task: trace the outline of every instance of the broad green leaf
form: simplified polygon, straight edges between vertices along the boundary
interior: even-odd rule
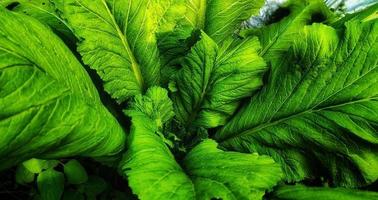
[[[157,133],[157,127],[153,121],[144,114],[139,112],[140,113],[133,113],[131,132],[128,143],[128,150],[120,164],[121,172],[123,174],[127,177],[129,184],[132,189],[134,194],[138,195],[139,199],[144,200],[154,200],[167,199],[184,200],[194,199],[195,192],[192,184],[190,180],[176,161],[174,157],[159,135]]]
[[[65,164],[64,165],[64,174],[67,179],[67,182],[71,184],[80,184],[84,183],[88,180],[88,176],[86,171],[82,165],[77,160],[73,159],[74,160],[71,160]]]
[[[263,0],[187,0],[187,11],[185,15],[185,23],[189,24],[196,29],[202,30],[213,39],[216,43],[220,43],[234,34],[236,30],[240,28],[242,22],[246,20],[252,16],[252,15],[257,14],[260,8],[264,2]]]
[[[190,24],[186,25],[182,24],[185,20],[185,14],[187,10],[186,5],[186,0],[172,0],[171,3],[172,3],[166,11],[162,19],[159,24],[156,35],[157,35],[158,46],[161,53],[162,67],[173,66],[179,64],[180,59],[190,50],[191,43],[188,41],[192,33],[193,28]],[[170,76],[162,72],[162,78]],[[170,67],[166,69],[171,69]],[[165,70],[164,68],[161,70]]]
[[[37,185],[41,196],[41,200],[60,200],[64,190],[64,177],[63,173],[59,172],[56,171],[52,169],[47,169],[49,170],[44,171],[38,175],[37,180]]]
[[[29,172],[37,174],[37,173],[41,173],[42,171],[47,169],[56,167],[58,165],[59,161],[55,160],[43,160],[33,158],[23,162],[22,164]]]
[[[129,110],[126,111],[126,114],[132,115],[133,112],[142,112],[151,119],[155,121],[156,124],[159,128],[163,126],[163,124],[170,120],[174,115],[172,101],[169,99],[167,90],[156,86],[148,89],[145,95],[137,95],[134,99],[130,106]]]
[[[252,95],[262,84],[262,78],[263,74],[266,70],[266,64],[257,52],[261,48],[256,38],[241,40],[232,40],[224,41],[223,45],[219,46],[208,36],[203,32],[200,41],[193,47],[191,51],[185,58],[182,69],[178,73],[174,79],[177,90],[173,95],[173,99],[177,118],[183,124],[187,127],[192,126],[200,126],[208,128],[216,127],[225,123],[228,118],[234,113],[241,99]]]
[[[373,20],[378,18],[378,15],[376,11],[378,10],[378,3],[377,3],[374,5],[370,6],[367,8],[358,12],[353,13],[351,14],[347,14],[345,17],[341,18],[340,18],[332,23],[332,26],[336,27],[340,27],[344,26],[344,23],[351,20],[357,20],[366,21]]]
[[[70,29],[64,20],[59,15],[55,6],[50,0],[10,0],[3,3],[4,7],[14,4],[16,6],[11,9],[14,13],[15,12],[28,15],[33,17],[37,19],[41,22],[51,27],[53,31],[61,37],[65,42],[71,46],[74,46],[75,38]]]
[[[155,34],[157,31],[159,22],[163,17],[165,12],[169,7],[171,1],[160,1],[140,0],[136,1],[122,0],[64,0],[63,14],[74,31],[74,33],[80,40],[78,50],[85,64],[96,70],[104,82],[104,87],[107,92],[119,102],[123,102],[135,95],[143,93],[148,87],[159,84],[160,76],[160,62],[158,49]]]
[[[255,14],[257,14],[264,1],[262,0],[176,0],[174,4],[176,8],[172,7],[177,12],[171,12],[165,19],[169,20],[168,26],[164,26],[158,30],[158,42],[160,51],[162,52],[163,61],[162,78],[164,83],[175,73],[178,66],[191,47],[195,42],[195,34],[198,30],[202,30],[218,44],[222,43],[225,40],[232,37],[236,31],[240,29],[242,22],[246,20]]]
[[[260,156],[256,154],[246,154],[235,152],[227,152],[217,149],[217,142],[210,140],[206,140],[195,147],[189,153],[185,158],[182,164],[183,168],[177,163],[175,158],[165,143],[157,125],[149,115],[137,109],[132,112],[128,110],[128,114],[132,117],[132,124],[131,133],[128,146],[128,150],[120,163],[120,171],[128,178],[129,184],[135,194],[141,199],[205,199],[220,198],[225,200],[254,199],[261,199],[266,190],[274,186],[282,178],[282,172],[280,166],[267,156]],[[157,104],[155,104],[155,110],[159,110]],[[150,104],[149,99],[145,103]]]
[[[18,164],[15,175],[15,179],[16,183],[20,184],[24,184],[33,182],[35,178],[35,174],[28,170],[24,165],[20,164],[19,166]]]
[[[365,191],[357,190],[342,188],[337,188],[315,187],[308,187],[301,185],[296,185],[294,186],[280,186],[277,190],[273,192],[272,197],[268,199],[275,200],[314,200],[312,199],[330,200],[374,200],[378,199],[378,193],[376,192]]]
[[[184,161],[184,167],[194,184],[196,192],[196,199],[201,200],[215,199],[232,200],[260,200],[265,193],[265,190],[272,188],[277,182],[281,180],[282,172],[279,165],[274,162],[269,156],[260,156],[257,154],[249,154],[224,151],[217,148],[218,144],[212,140],[205,140],[190,151]]]
[[[306,25],[314,23],[325,22],[334,20],[335,16],[325,4],[323,0],[304,0],[302,1],[290,0],[285,3],[276,11],[268,22],[269,24],[260,28],[256,28],[243,30],[240,34],[244,36],[258,36],[262,46],[260,53],[268,62],[273,61],[281,56],[286,52],[296,38],[301,36],[299,31]]]
[[[48,28],[33,18],[8,11],[0,7],[0,134],[0,170],[34,157],[43,158],[53,158],[75,156],[88,156],[92,157],[113,156],[123,149],[125,137],[124,132],[115,119],[102,104],[95,87],[83,67],[59,38]]]
[[[268,79],[268,84],[230,121],[216,135],[217,140],[228,149],[244,152],[256,152],[270,155],[278,162],[282,164],[288,181],[295,181],[316,176],[330,176],[333,185],[350,186],[354,187],[371,183],[378,179],[378,139],[377,135],[378,113],[378,44],[377,40],[378,32],[378,19],[368,21],[350,20],[344,26],[337,29],[324,25],[316,24],[304,27],[301,31],[301,37],[297,37],[289,50],[272,67],[272,71]]]

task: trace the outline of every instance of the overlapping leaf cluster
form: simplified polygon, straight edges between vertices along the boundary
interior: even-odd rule
[[[283,5],[263,27],[241,30],[240,24],[256,13],[264,2],[260,0],[57,0],[47,1],[7,0],[0,3],[0,45],[0,169],[5,169],[31,158],[56,159],[76,156],[93,158],[108,164],[111,160],[139,199],[294,199],[377,199],[378,193],[357,190],[375,183],[378,179],[378,5],[373,6],[359,13],[340,18],[318,0],[290,1]],[[312,181],[333,187],[309,187],[302,185]],[[108,94],[115,103],[107,103]],[[48,180],[53,179],[44,171]]]

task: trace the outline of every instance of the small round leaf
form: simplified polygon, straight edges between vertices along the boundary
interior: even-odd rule
[[[64,167],[64,173],[67,179],[68,183],[73,184],[80,184],[84,183],[88,180],[88,176],[85,169],[84,168],[77,160],[71,160],[65,164]]]
[[[56,171],[53,169],[47,169],[39,174],[37,178],[37,185],[41,196],[41,200],[60,200],[64,190],[64,177],[63,173]]]

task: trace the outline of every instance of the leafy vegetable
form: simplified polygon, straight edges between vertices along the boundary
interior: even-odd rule
[[[53,2],[48,0],[4,0],[0,2],[4,7],[8,7],[14,12],[15,12],[31,16],[36,19],[45,24],[51,27],[54,32],[63,39],[66,44],[73,47],[75,40],[74,36],[72,33],[70,28],[67,24],[62,18],[59,14]]]
[[[377,20],[350,20],[342,27],[338,29],[319,24],[304,27],[300,32],[301,37],[293,40],[293,44],[281,59],[273,65],[268,84],[255,96],[251,100],[216,136],[223,146],[243,152],[256,152],[270,155],[277,161],[283,165],[287,180],[294,181],[315,176],[325,176],[329,174],[332,178],[333,184],[354,187],[371,183],[377,180],[378,176],[377,137],[377,93],[377,37],[378,25]]]
[[[166,8],[162,6],[159,2],[155,2],[146,0],[134,1],[120,0],[122,1],[108,0],[83,0],[79,1],[73,0],[64,0],[63,13],[68,22],[73,29],[76,36],[81,40],[78,51],[82,56],[83,62],[96,70],[104,82],[105,90],[120,103],[135,95],[143,92],[147,87],[159,84],[160,71],[160,65],[159,56],[156,39],[154,34],[157,28],[157,24]]]
[[[163,81],[173,75],[185,55],[187,54],[191,47],[195,42],[195,33],[199,30],[204,31],[215,43],[219,44],[233,36],[239,28],[242,22],[258,12],[259,8],[263,5],[263,0],[176,0],[174,6],[171,8],[179,7],[180,12],[169,15],[164,18],[169,22],[170,26],[163,26],[158,29],[158,41],[159,47],[162,53],[163,62],[162,73]]]
[[[186,24],[190,24],[192,29],[198,29],[202,30],[213,39],[217,43],[221,42],[230,37],[240,26],[243,21],[246,20],[254,14],[257,14],[258,11],[263,4],[263,0],[236,0],[238,1],[230,0],[203,0],[205,1],[197,0],[188,0],[187,7],[187,11],[184,20],[180,23]]]
[[[271,2],[259,0],[1,0],[0,8],[0,199],[36,199],[57,200],[61,199],[184,200],[240,200],[371,199],[377,199],[378,167],[378,24],[378,3],[356,13],[343,15],[331,9],[321,0],[288,1],[270,15],[265,15],[264,10]],[[267,19],[261,26],[248,28],[245,21],[258,12]]]
[[[217,143],[212,140],[206,140],[195,147],[189,152],[183,161],[183,168],[178,164],[170,151],[157,132],[159,132],[158,128],[151,117],[145,114],[146,112],[142,110],[134,110],[128,112],[132,118],[133,124],[130,137],[128,150],[123,160],[120,165],[121,170],[128,178],[130,185],[134,192],[141,199],[209,199],[213,198],[232,199],[261,199],[265,191],[275,185],[281,178],[281,171],[279,166],[274,163],[272,159],[266,156],[260,156],[256,154],[246,154],[234,152],[226,152],[217,148]],[[153,110],[159,110],[161,116],[165,112],[169,112],[170,109],[164,110],[159,108],[160,104],[155,103]],[[157,93],[152,90],[162,90],[158,88],[152,88],[147,93]],[[166,99],[165,94],[160,92],[162,99]]]
[[[294,39],[301,36],[299,31],[304,26],[309,24],[322,22],[327,23],[335,20],[335,14],[331,12],[321,0],[310,0],[298,1],[290,0],[284,4],[272,15],[268,21],[269,25],[256,29],[247,29],[242,31],[241,35],[248,36],[252,35],[253,36],[257,35],[261,41],[262,49],[260,53],[266,60],[270,62],[276,59],[280,59],[292,45]]]
[[[273,194],[272,200],[310,200],[314,199],[331,200],[337,200],[341,199],[350,200],[358,200],[362,199],[367,200],[373,200],[378,198],[378,193],[375,192],[361,191],[351,189],[339,188],[330,188],[310,187],[306,187],[302,185],[297,185],[295,186],[282,186],[277,189]]]
[[[225,123],[228,117],[232,115],[238,106],[240,99],[249,96],[262,85],[262,75],[266,69],[263,59],[256,54],[260,47],[256,38],[239,41],[225,41],[223,46],[219,47],[211,38],[204,33],[202,33],[201,39],[192,49],[190,54],[186,56],[183,66],[175,78],[175,83],[177,90],[173,97],[177,119],[187,126],[191,125],[200,126],[208,128],[216,127]]]
[[[67,47],[45,26],[41,24],[36,20],[29,17],[7,11],[0,7],[0,125],[0,131],[2,135],[0,139],[0,170],[33,157],[46,158],[53,158],[79,155],[97,157],[114,155],[122,150],[125,137],[124,132],[113,117],[102,104],[95,88],[86,72]]]

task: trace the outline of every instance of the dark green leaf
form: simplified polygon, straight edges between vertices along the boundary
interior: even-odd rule
[[[68,183],[73,184],[81,184],[87,181],[88,180],[88,176],[86,171],[82,165],[76,160],[72,159],[74,160],[71,160],[65,164],[64,165],[64,173]]]
[[[60,200],[64,190],[64,177],[63,173],[59,172],[56,171],[52,169],[48,169],[48,170],[42,172],[38,175],[37,180],[38,189],[40,193],[41,197],[41,200]]]

